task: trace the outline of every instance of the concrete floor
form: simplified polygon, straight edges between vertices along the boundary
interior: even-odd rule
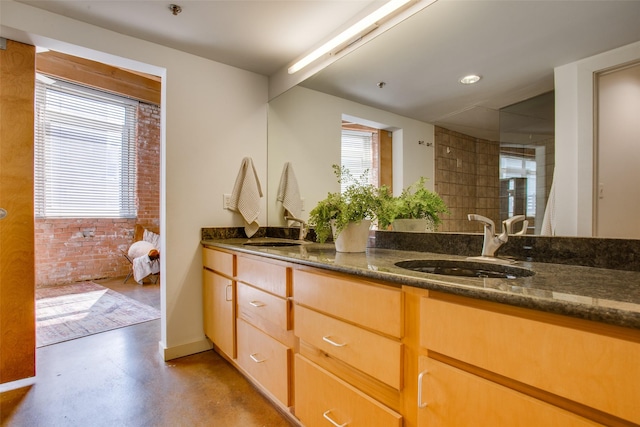
[[[6,392],[0,394],[0,426],[84,426],[98,427],[103,426],[231,426],[288,426],[292,425],[226,361],[214,352],[209,351],[167,362],[162,361],[157,347],[160,337],[160,321],[156,320],[37,349],[37,377],[34,385]],[[122,279],[95,282],[159,308],[159,285],[137,285],[132,279],[126,286],[122,286]]]

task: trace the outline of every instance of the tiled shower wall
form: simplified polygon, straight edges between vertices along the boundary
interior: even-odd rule
[[[495,223],[499,223],[499,142],[490,141],[476,138],[435,126],[435,190],[443,199],[451,211],[451,215],[441,215],[442,222],[438,230],[444,232],[450,231],[461,232],[481,232],[483,228],[479,222],[470,222],[467,218],[468,213],[476,213],[492,219]]]
[[[36,286],[52,285],[100,278],[125,276],[130,270],[131,266],[124,257],[121,251],[126,251],[132,242],[135,224],[138,223],[155,232],[159,232],[160,160],[160,107],[155,105],[140,103],[138,111],[137,160],[137,182],[138,188],[137,205],[138,217],[131,219],[112,218],[104,219],[35,219]]]

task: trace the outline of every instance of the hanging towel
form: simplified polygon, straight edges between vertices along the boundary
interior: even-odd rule
[[[277,201],[282,202],[285,216],[291,216],[296,218],[300,218],[302,210],[302,202],[297,180],[292,166],[290,162],[286,162],[283,169],[278,190]]]
[[[546,236],[554,236],[556,227],[555,208],[555,174],[553,179],[544,215],[541,228],[541,235]]]
[[[240,213],[245,221],[245,232],[247,237],[251,237],[258,231],[259,227],[257,221],[260,211],[260,199],[263,195],[257,174],[251,158],[245,157],[242,162],[231,196],[229,205],[229,209]]]

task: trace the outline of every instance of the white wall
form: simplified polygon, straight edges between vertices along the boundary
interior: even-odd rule
[[[268,83],[266,77],[195,56],[89,25],[9,0],[1,0],[0,5],[0,36],[111,64],[162,76],[161,205],[162,270],[161,275],[162,309],[162,334],[160,348],[166,360],[206,349],[209,345],[202,329],[201,268],[200,229],[204,226],[222,226],[243,225],[238,215],[222,209],[222,194],[231,192],[242,158],[246,156],[252,157],[261,181],[267,182],[267,99]],[[266,202],[264,198],[259,223],[266,226]]]
[[[556,124],[556,140],[555,190],[556,234],[563,236],[593,236],[594,188],[594,137],[593,133],[594,99],[594,73],[616,66],[636,60],[640,57],[640,41],[626,46],[572,63],[555,68]]]
[[[280,178],[284,163],[291,162],[304,200],[305,208],[301,219],[307,220],[309,211],[330,192],[340,191],[331,165],[341,163],[341,123],[343,114],[367,120],[370,124],[393,130],[393,184],[395,193],[426,175],[429,179],[428,185],[433,189],[434,169],[434,148],[418,144],[419,141],[434,142],[434,126],[429,124],[298,86],[270,101],[268,122],[269,160],[268,193],[267,197],[269,226],[284,225],[282,206],[276,200]]]

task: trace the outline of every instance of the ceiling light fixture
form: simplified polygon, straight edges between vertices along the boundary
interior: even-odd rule
[[[464,77],[463,77],[458,81],[463,84],[468,85],[476,83],[481,79],[481,76],[475,75],[468,75]]]
[[[381,20],[411,1],[412,0],[391,0],[383,6],[361,20],[307,55],[303,58],[288,68],[288,73],[293,74],[305,67],[317,59],[344,43],[349,41]]]

